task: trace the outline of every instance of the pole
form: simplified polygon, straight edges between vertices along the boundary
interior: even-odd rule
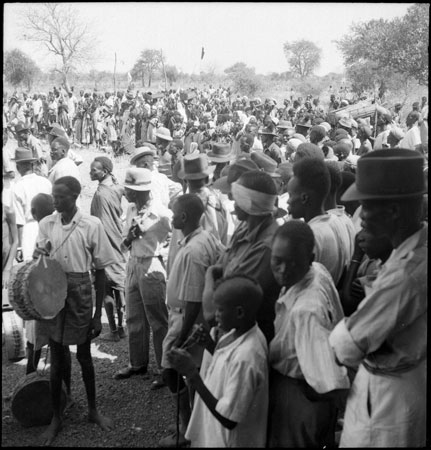
[[[113,80],[114,84],[114,95],[116,95],[116,70],[117,56],[115,51],[115,55],[114,70]]]
[[[167,92],[167,78],[164,64],[162,52],[162,48],[160,51],[162,67],[163,68],[165,83],[165,92]]]

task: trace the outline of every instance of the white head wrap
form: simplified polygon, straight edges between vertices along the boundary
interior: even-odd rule
[[[234,200],[241,209],[249,215],[262,216],[274,213],[277,209],[275,205],[277,195],[268,194],[247,188],[235,181],[232,185],[232,195]]]

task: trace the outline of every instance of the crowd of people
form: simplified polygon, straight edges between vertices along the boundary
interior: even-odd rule
[[[179,418],[159,444],[164,447],[321,447],[426,446],[426,398],[428,105],[425,97],[402,116],[400,103],[389,109],[376,104],[371,113],[359,117],[348,100],[332,95],[327,109],[313,96],[285,99],[281,108],[274,99],[249,98],[232,94],[228,88],[209,88],[151,94],[132,91],[100,94],[81,91],[79,100],[69,88],[32,96],[31,100],[14,95],[4,107],[3,154],[3,286],[13,279],[15,266],[43,255],[57,260],[68,277],[66,305],[54,319],[26,321],[27,374],[36,370],[42,346],[50,345],[53,420],[42,436],[44,445],[52,444],[63,426],[62,383],[66,381],[68,402],[73,402],[70,384],[71,359],[68,345],[76,345],[88,401],[89,420],[109,431],[114,422],[97,411],[95,374],[90,348],[92,339],[127,340],[129,365],[111,375],[119,382],[148,373],[151,341],[156,362],[151,389],[169,388]],[[88,212],[82,206],[79,146],[92,140],[107,149],[91,162],[90,178],[98,184]],[[114,176],[117,153],[123,152],[130,161],[123,180]],[[109,331],[101,334],[102,307],[108,319]],[[13,142],[13,155],[5,151],[6,141]],[[341,438],[336,443],[336,430],[341,430]]]

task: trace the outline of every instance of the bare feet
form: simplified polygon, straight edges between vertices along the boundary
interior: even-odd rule
[[[53,442],[55,438],[58,434],[62,427],[62,422],[60,418],[53,417],[49,426],[48,427],[45,431],[40,437],[42,446],[50,446]]]
[[[108,417],[106,417],[102,415],[96,410],[92,410],[91,412],[90,410],[88,417],[89,421],[98,424],[103,430],[108,431],[113,429],[114,428],[114,424],[112,420]]]

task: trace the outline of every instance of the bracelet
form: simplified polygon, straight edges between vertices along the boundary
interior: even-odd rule
[[[22,247],[17,247],[17,251],[22,250]]]

